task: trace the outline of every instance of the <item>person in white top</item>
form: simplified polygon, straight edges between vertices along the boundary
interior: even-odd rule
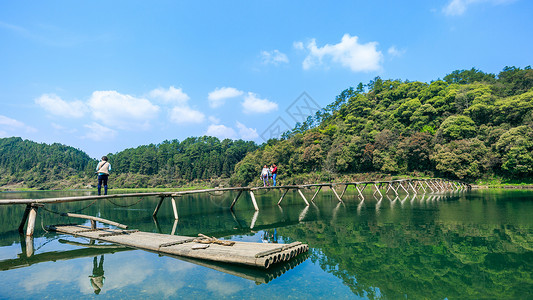
[[[267,186],[269,182],[268,181],[269,171],[270,171],[266,164],[264,166],[261,173],[261,177],[263,181],[264,186]]]
[[[102,184],[104,187],[104,195],[107,195],[107,191],[108,187],[107,183],[108,181],[109,173],[111,170],[111,166],[108,160],[107,156],[103,156],[101,161],[97,164],[96,171],[98,175],[98,186],[97,184],[98,191],[98,195],[101,195],[101,190]]]

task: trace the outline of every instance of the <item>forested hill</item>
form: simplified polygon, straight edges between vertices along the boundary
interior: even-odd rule
[[[278,140],[271,140],[256,151],[247,155],[237,166],[231,180],[232,184],[245,185],[257,180],[261,165],[277,163],[280,173],[278,178],[284,184],[341,179],[357,179],[368,180],[385,176],[434,176],[471,181],[494,178],[531,182],[533,175],[533,71],[530,66],[525,68],[507,67],[497,75],[485,73],[476,69],[455,71],[439,80],[429,83],[382,79],[378,77],[366,85],[360,84],[341,93],[332,104],[321,110]]]
[[[51,182],[68,178],[81,183],[80,178],[86,174],[89,167],[90,162],[94,161],[87,154],[80,150],[67,146],[56,143],[50,145],[22,139],[18,137],[0,139],[0,186],[15,184],[25,183],[24,187],[33,187],[48,188]]]
[[[186,185],[193,182],[215,186],[221,183],[235,185],[258,184],[261,165],[276,163],[279,168],[279,179],[282,184],[344,180],[366,180],[396,176],[434,176],[465,180],[472,182],[480,179],[513,180],[531,183],[533,176],[533,72],[531,68],[507,67],[497,75],[483,72],[475,69],[455,71],[439,80],[429,83],[382,79],[377,77],[368,84],[346,89],[329,105],[278,139],[273,139],[260,146],[248,141],[219,140],[213,137],[188,138],[180,142],[176,140],[141,146],[108,155],[112,168],[112,186],[132,188],[145,187],[173,187]],[[80,150],[60,144],[41,144],[19,138],[2,138],[0,142],[0,187],[24,187],[45,189],[82,188],[95,184],[94,170],[97,162]]]
[[[124,150],[115,154],[110,154],[109,158],[114,174],[113,185],[129,188],[142,187],[173,187],[186,185],[194,181],[216,186],[223,180],[227,181],[233,172],[235,165],[249,153],[256,150],[258,146],[253,142],[249,141],[225,139],[221,141],[215,137],[205,136],[201,137],[191,137],[180,142],[176,140],[163,142],[157,145],[152,144]]]
[[[222,180],[228,181],[237,163],[244,158],[246,154],[259,148],[254,142],[238,140],[234,141],[227,139],[221,141],[216,137],[187,138],[181,142],[176,140],[163,142],[157,145],[151,144],[128,149],[117,153],[107,155],[112,166],[112,186],[130,188],[161,187],[173,187],[185,185],[194,181],[204,184],[217,185]],[[19,138],[2,138],[0,142],[0,187],[9,188],[63,189],[74,188],[85,188],[96,183],[95,175],[96,161],[83,152],[74,148],[58,144],[41,144]]]

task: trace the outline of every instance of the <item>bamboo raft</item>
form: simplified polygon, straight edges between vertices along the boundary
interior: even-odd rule
[[[220,240],[202,235],[198,238],[145,232],[134,230],[103,228],[96,228],[87,226],[67,224],[69,225],[51,225],[48,229],[58,232],[116,244],[164,254],[190,258],[250,266],[267,269],[273,265],[288,261],[303,253],[308,252],[308,245],[297,242],[289,244],[277,244],[244,242]]]

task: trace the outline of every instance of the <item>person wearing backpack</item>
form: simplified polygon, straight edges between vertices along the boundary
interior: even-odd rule
[[[111,166],[108,160],[107,156],[103,156],[101,160],[98,164],[96,168],[96,171],[98,175],[98,186],[97,184],[98,191],[98,195],[101,195],[101,190],[102,184],[104,187],[104,195],[107,195],[108,183],[109,172],[111,171]]]

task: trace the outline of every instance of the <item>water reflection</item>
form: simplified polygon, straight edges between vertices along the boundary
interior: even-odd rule
[[[99,264],[96,255],[93,259],[93,268],[92,275],[88,277],[90,278],[90,283],[93,289],[95,294],[100,294],[101,291],[104,284],[105,277],[104,276],[104,270],[103,266],[104,260],[104,255],[101,255]]]
[[[269,193],[256,195],[260,210],[256,212],[247,198],[241,198],[233,211],[228,209],[236,194],[182,197],[176,201],[181,219],[175,221],[170,202],[164,202],[156,220],[151,215],[159,199],[145,199],[130,207],[131,202],[117,200],[99,203],[85,209],[83,213],[113,220],[143,231],[193,236],[201,232],[207,235],[249,241],[287,243],[298,240],[310,245],[310,260],[305,256],[291,264],[265,272],[252,269],[172,257],[168,258],[137,250],[125,249],[84,248],[91,246],[105,246],[92,242],[80,242],[46,233],[38,226],[34,241],[30,244],[15,231],[25,207],[0,207],[0,269],[0,276],[18,270],[28,270],[20,273],[20,283],[51,268],[62,270],[83,263],[82,274],[64,271],[63,277],[80,278],[81,287],[73,288],[72,295],[81,292],[94,294],[99,287],[100,296],[140,296],[144,291],[162,297],[177,296],[187,292],[196,296],[229,296],[239,298],[260,298],[275,294],[294,298],[331,297],[331,291],[339,291],[339,298],[353,297],[395,299],[408,297],[440,299],[467,298],[533,298],[533,221],[529,213],[533,210],[533,193],[503,192],[479,192],[408,195],[374,194],[370,190],[362,201],[357,191],[347,190],[341,203],[330,193],[320,193],[307,207],[298,194],[287,193],[282,206],[275,205],[281,194]],[[36,224],[42,225],[84,221],[68,219],[40,210]],[[51,210],[64,212],[84,209],[86,203],[50,205]],[[16,246],[20,253],[14,258],[1,257],[1,252]],[[42,294],[53,294],[51,281],[34,281],[49,285]],[[54,283],[68,291],[67,279]],[[41,244],[53,239],[45,248],[33,247],[33,243]],[[34,299],[41,294],[35,290],[26,290]],[[69,259],[59,267],[55,260]],[[91,279],[100,277],[103,287]],[[0,281],[1,291],[9,285]],[[42,252],[46,247],[52,247],[52,251]],[[10,276],[6,282],[18,280]],[[138,277],[130,278],[135,272],[139,272]],[[254,284],[263,284],[260,290]]]

